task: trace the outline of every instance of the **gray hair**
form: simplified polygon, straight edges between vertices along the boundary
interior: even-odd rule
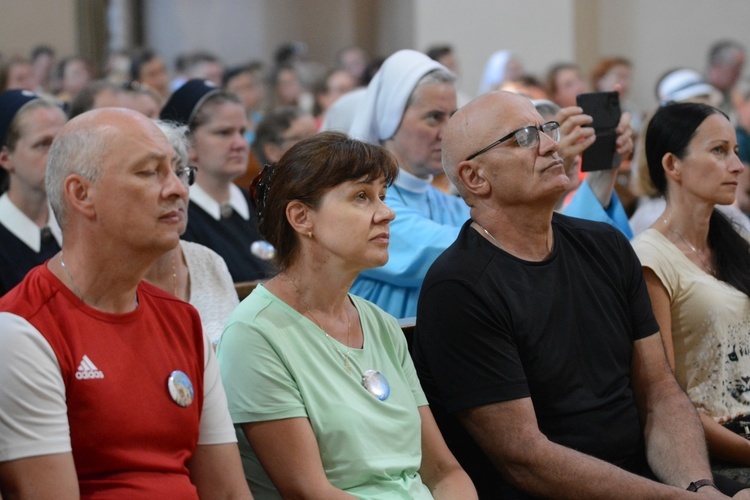
[[[64,228],[67,222],[67,209],[64,200],[64,179],[73,174],[77,174],[93,183],[97,182],[101,174],[102,161],[108,149],[106,138],[111,127],[104,127],[74,127],[59,134],[52,143],[48,155],[45,182],[47,197],[60,227]]]
[[[417,83],[411,93],[404,109],[405,110],[410,106],[416,98],[417,91],[423,87],[423,86],[435,84],[444,83],[455,85],[456,79],[455,75],[447,69],[436,69],[425,74]]]
[[[186,125],[182,125],[172,122],[160,120],[153,120],[153,121],[165,135],[169,143],[174,150],[179,160],[179,166],[184,167],[189,165],[189,158],[188,154],[189,144],[188,136],[189,130]]]

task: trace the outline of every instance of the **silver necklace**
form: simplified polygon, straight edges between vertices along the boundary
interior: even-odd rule
[[[63,259],[63,254],[61,250],[60,256],[60,260],[61,266],[64,271],[69,279],[72,285],[74,293],[76,294],[81,301],[85,303],[83,296],[78,287],[71,273],[68,268]]]
[[[483,231],[488,237],[494,241],[499,244],[499,243],[495,237],[486,229],[483,225],[476,221],[474,221]]]
[[[284,272],[284,279],[292,284],[302,304],[305,308],[305,313],[309,315],[312,320],[325,335],[329,342],[335,350],[340,355],[344,362],[344,367],[347,373],[351,374],[352,370],[350,360],[350,355],[351,349],[350,345],[351,325],[350,316],[347,309],[345,310],[347,321],[347,331],[346,344],[347,348],[346,353],[343,353],[336,344],[335,340],[329,334],[322,326],[321,322],[317,318],[312,312],[309,306],[304,299],[295,281]]]
[[[716,272],[713,266],[709,264],[701,253],[691,244],[687,241],[681,233],[670,227],[670,226],[666,218],[662,218],[663,223],[668,230],[679,238],[697,257],[703,265],[703,269],[713,276],[715,276]]]

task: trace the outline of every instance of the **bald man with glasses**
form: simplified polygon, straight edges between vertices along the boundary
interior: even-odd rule
[[[678,386],[668,366],[638,260],[624,235],[608,224],[572,218],[554,212],[555,204],[571,183],[559,154],[560,126],[554,121],[545,122],[527,98],[506,92],[494,92],[479,96],[451,117],[443,135],[442,166],[471,208],[471,218],[462,228],[456,242],[437,259],[426,276],[419,300],[413,355],[419,376],[446,441],[474,482],[482,498],[635,498],[688,497],[695,491],[706,496],[723,496],[713,484],[703,432],[695,410]]]

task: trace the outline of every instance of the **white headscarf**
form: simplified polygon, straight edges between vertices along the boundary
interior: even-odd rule
[[[504,81],[507,65],[514,57],[513,53],[508,50],[502,50],[494,53],[488,60],[486,64],[480,86],[478,96],[495,89],[498,85]]]
[[[407,102],[417,83],[425,75],[435,70],[443,70],[450,73],[447,68],[420,52],[412,50],[401,50],[387,58],[368,86],[361,103],[348,134],[354,138],[375,144],[390,138],[395,134],[405,111]]]

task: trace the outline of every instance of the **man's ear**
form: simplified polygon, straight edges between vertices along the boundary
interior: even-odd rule
[[[96,214],[95,204],[91,196],[91,189],[92,185],[89,180],[78,174],[70,174],[63,182],[63,193],[71,209],[79,212],[90,218],[94,218]]]
[[[307,236],[314,231],[314,222],[311,217],[312,211],[309,206],[297,200],[293,200],[287,204],[286,211],[287,220],[295,231],[304,235]]]
[[[480,197],[485,196],[490,190],[490,186],[484,174],[484,169],[480,166],[474,164],[469,161],[462,161],[457,168],[457,177],[466,190],[470,193]]]

